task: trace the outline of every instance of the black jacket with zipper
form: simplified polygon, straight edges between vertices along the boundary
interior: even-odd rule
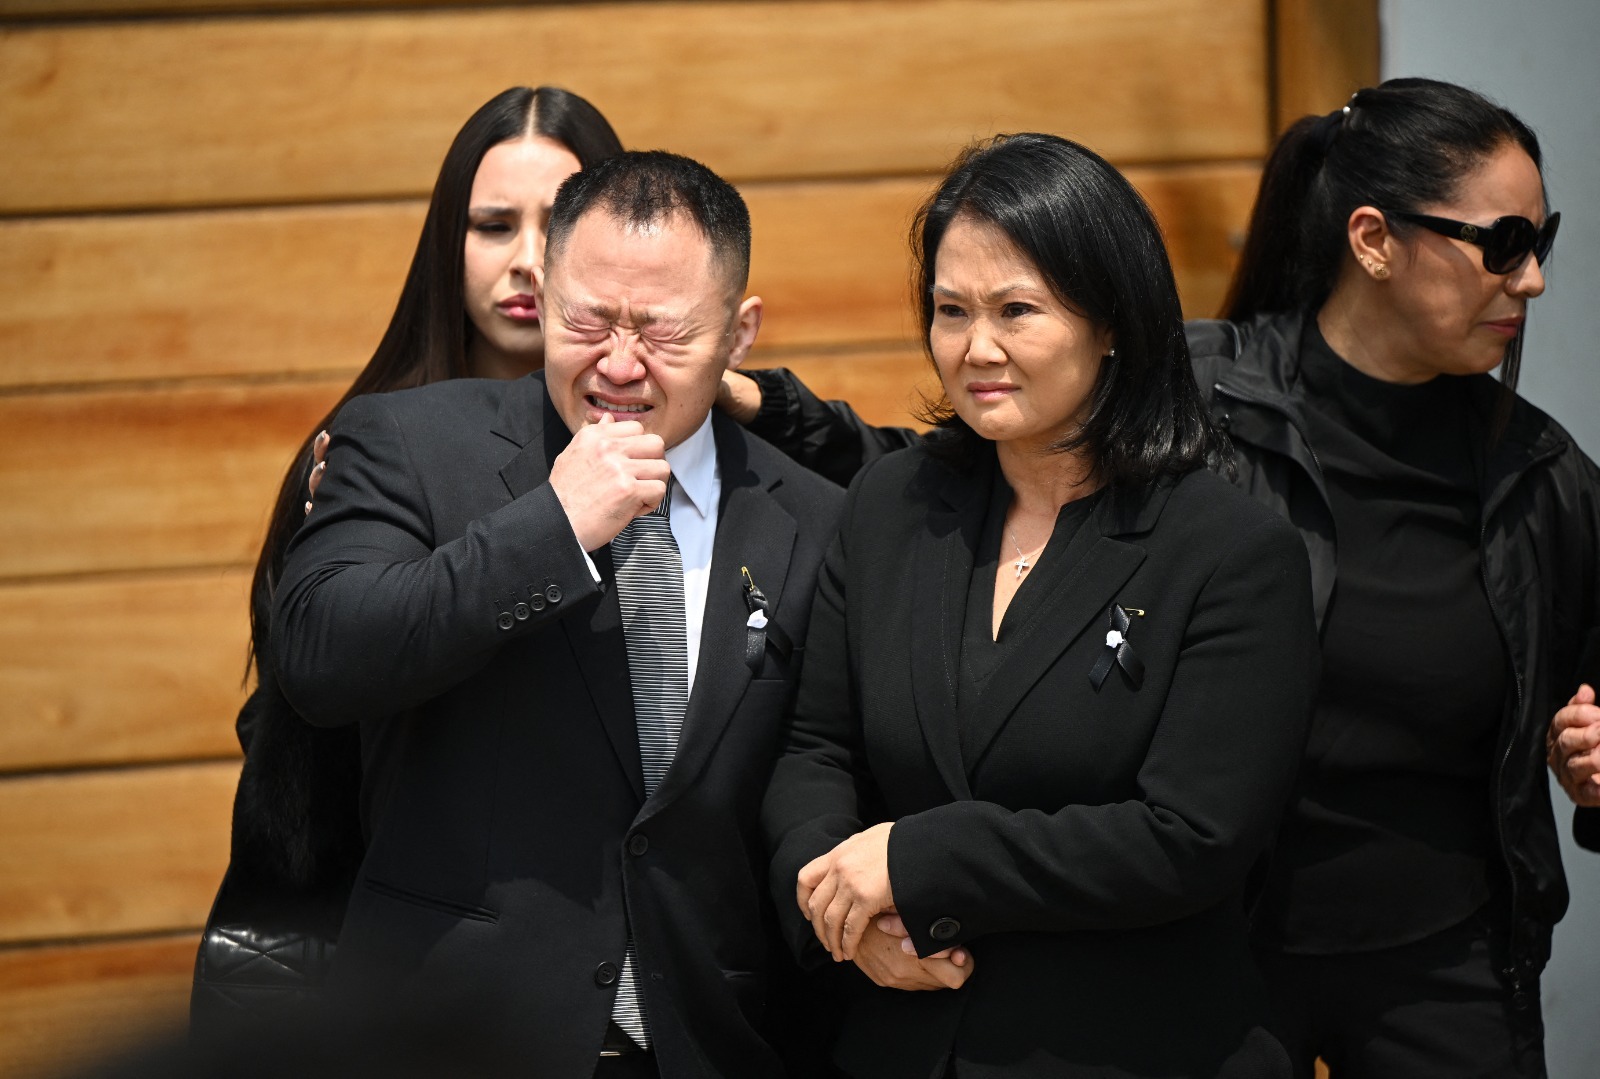
[[[1492,781],[1497,851],[1509,892],[1499,973],[1518,1003],[1531,1003],[1535,983],[1549,956],[1553,926],[1567,910],[1568,894],[1545,768],[1545,734],[1554,712],[1564,705],[1580,682],[1579,659],[1600,641],[1600,471],[1557,423],[1518,397],[1504,431],[1487,456],[1482,495],[1481,576],[1514,676],[1499,731]],[[1246,323],[1199,319],[1185,324],[1196,380],[1219,423],[1230,433],[1236,452],[1236,484],[1293,522],[1310,555],[1314,605],[1320,626],[1337,577],[1337,548],[1332,515],[1319,463],[1303,432],[1304,389],[1298,374],[1303,314],[1262,315]],[[819,400],[785,370],[748,371],[763,389],[762,411],[749,428],[801,462],[844,484],[863,465],[920,437],[911,429],[869,427],[846,404]],[[1573,827],[1579,844],[1600,851],[1600,809],[1577,809]],[[1492,412],[1500,389],[1486,374],[1473,380],[1484,413]]]

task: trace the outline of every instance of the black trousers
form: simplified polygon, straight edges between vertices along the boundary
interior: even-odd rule
[[[1510,990],[1495,977],[1488,921],[1483,911],[1462,923],[1411,944],[1371,952],[1306,956],[1258,947],[1257,957],[1279,1012],[1276,1031],[1293,1061],[1295,1079],[1311,1079],[1318,1056],[1328,1065],[1332,1079],[1544,1079],[1543,1030],[1537,987],[1514,1006]]]

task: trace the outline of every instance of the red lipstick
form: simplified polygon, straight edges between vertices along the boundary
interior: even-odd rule
[[[539,318],[538,298],[531,294],[517,294],[500,301],[495,305],[503,315],[515,321],[537,323]]]

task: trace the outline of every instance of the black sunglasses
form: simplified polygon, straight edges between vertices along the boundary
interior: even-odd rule
[[[1481,248],[1484,269],[1492,274],[1503,275],[1514,272],[1532,253],[1542,266],[1551,250],[1561,218],[1560,213],[1551,214],[1540,229],[1525,217],[1512,215],[1498,218],[1488,226],[1480,226],[1442,217],[1398,211],[1384,211],[1387,215],[1412,222],[1441,235],[1471,243]]]

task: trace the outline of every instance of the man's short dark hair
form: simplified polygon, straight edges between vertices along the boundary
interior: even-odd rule
[[[708,168],[692,159],[663,151],[629,151],[573,174],[561,184],[552,206],[547,237],[547,257],[561,252],[577,222],[590,210],[598,207],[626,228],[641,229],[660,224],[679,214],[692,221],[710,244],[713,259],[721,266],[741,294],[748,280],[751,240],[749,211],[736,189]]]

